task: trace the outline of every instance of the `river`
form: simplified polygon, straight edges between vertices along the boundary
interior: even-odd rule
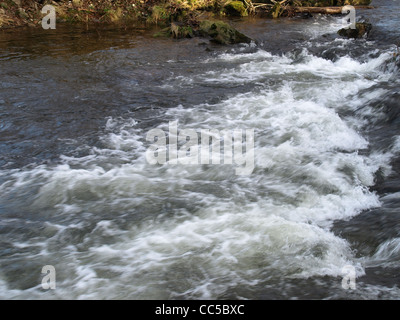
[[[0,298],[9,299],[398,299],[400,295],[400,148],[399,87],[400,2],[391,0],[373,1],[375,9],[357,11],[357,16],[368,19],[374,26],[368,39],[349,40],[339,38],[335,32],[342,27],[341,17],[316,15],[311,18],[251,19],[231,21],[237,28],[255,41],[250,44],[219,46],[200,38],[176,40],[151,37],[155,30],[91,28],[58,25],[56,30],[22,29],[0,32]],[[239,162],[185,164],[169,162],[156,164],[149,163],[148,152],[153,142],[147,138],[154,128],[173,141],[169,130],[175,126],[179,130],[230,132],[240,130],[254,134],[254,165],[248,174],[238,174]],[[54,290],[43,287],[43,266],[53,266],[56,273]],[[345,287],[349,269],[356,288]]]

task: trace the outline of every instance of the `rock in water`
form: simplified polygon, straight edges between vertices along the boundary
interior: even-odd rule
[[[368,35],[372,28],[372,24],[364,22],[359,22],[361,23],[356,23],[356,27],[355,29],[347,28],[343,28],[338,31],[338,34],[343,37],[352,38],[361,38]]]
[[[227,23],[220,21],[215,21],[205,20],[200,22],[199,28],[200,32],[203,36],[210,36],[214,42],[221,44],[249,43],[251,42],[251,39],[245,35],[241,33]]]
[[[247,11],[242,1],[231,1],[233,2],[229,2],[224,6],[224,10],[227,15],[232,16],[236,16],[243,17],[248,15]]]

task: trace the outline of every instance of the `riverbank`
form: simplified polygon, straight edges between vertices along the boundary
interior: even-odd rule
[[[250,0],[235,1],[227,0],[172,0],[168,1],[160,0],[126,0],[86,1],[82,0],[64,1],[2,0],[0,4],[0,30],[24,26],[33,27],[41,27],[43,17],[47,14],[41,12],[43,7],[48,4],[55,8],[57,23],[78,24],[116,24],[122,27],[129,27],[133,25],[148,26],[169,26],[173,22],[178,22],[189,26],[196,25],[198,21],[207,18],[219,19],[226,17],[242,17],[251,15],[275,18],[294,15],[299,7],[324,7],[328,6],[339,7],[348,4],[356,6],[361,5],[369,5],[372,0],[324,0],[318,1],[312,0],[308,1],[288,0],[277,1],[273,0],[258,0],[254,3]],[[302,9],[301,14],[308,10]]]
[[[393,53],[400,38],[399,2],[382,0],[373,2],[377,9],[357,12],[357,17],[368,19],[373,26],[369,39],[350,41],[338,37],[337,31],[342,25],[340,16],[316,15],[308,19],[232,19],[230,24],[256,41],[252,45],[218,46],[199,38],[176,40],[154,38],[152,29],[89,28],[63,23],[57,24],[57,29],[44,31],[40,28],[20,28],[0,33],[1,118],[0,129],[0,235],[3,240],[0,252],[0,298],[5,299],[292,299],[395,299],[399,297],[399,207],[399,77]],[[217,131],[254,130],[254,170],[250,176],[235,176],[236,152],[231,163],[190,165],[168,163],[153,165],[147,162],[146,155],[153,142],[147,139],[149,132],[163,132],[169,137],[169,123],[176,121],[179,134],[193,129],[200,135],[207,130],[215,136]],[[41,286],[43,265],[56,269],[56,290],[44,290]],[[350,269],[356,272],[356,289],[344,289],[341,281]],[[230,154],[221,140],[221,156]]]

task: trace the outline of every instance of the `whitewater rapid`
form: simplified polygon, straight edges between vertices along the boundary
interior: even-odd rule
[[[84,156],[62,155],[56,164],[35,164],[19,169],[0,170],[0,197],[4,210],[11,208],[1,222],[16,252],[7,261],[17,264],[26,261],[28,271],[38,270],[44,265],[53,265],[57,271],[57,290],[51,291],[41,290],[40,275],[28,276],[26,289],[8,283],[6,274],[0,272],[0,297],[5,298],[121,299],[160,299],[189,298],[202,299],[259,297],[268,287],[280,288],[282,294],[297,281],[321,277],[332,277],[339,288],[344,266],[353,266],[358,277],[365,275],[365,268],[400,250],[398,239],[382,244],[374,257],[359,257],[348,242],[332,231],[333,221],[348,220],[366,210],[381,207],[381,200],[377,193],[370,190],[378,171],[387,177],[391,172],[390,160],[400,152],[400,139],[395,134],[389,150],[373,150],[363,131],[371,119],[379,119],[384,114],[368,106],[370,101],[379,99],[388,92],[378,84],[392,81],[396,67],[392,52],[388,50],[358,59],[345,55],[332,60],[317,56],[305,48],[284,54],[274,54],[256,46],[252,52],[223,53],[197,63],[216,66],[220,63],[225,67],[189,75],[174,76],[159,84],[160,89],[167,91],[198,86],[221,87],[252,85],[250,90],[227,96],[217,102],[194,105],[177,105],[162,112],[165,119],[155,127],[168,133],[169,121],[176,121],[179,129],[210,130],[254,130],[254,169],[250,175],[237,176],[234,164],[149,164],[145,155],[150,145],[145,136],[153,128],[141,126],[134,112],[107,118],[106,127],[99,135],[100,144],[86,147],[91,151]],[[12,231],[13,225],[27,224],[28,234],[21,235]],[[338,45],[345,45],[346,40],[337,40]],[[329,24],[323,31],[333,30]]]

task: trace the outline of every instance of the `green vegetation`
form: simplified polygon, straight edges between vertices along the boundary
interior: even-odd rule
[[[40,26],[43,15],[40,11],[44,5],[49,4],[55,7],[58,22],[75,23],[106,23],[119,24],[123,26],[131,25],[133,22],[148,25],[169,26],[173,22],[182,22],[193,29],[205,15],[207,18],[230,17],[244,17],[257,14],[261,9],[263,13],[267,12],[271,19],[289,15],[293,6],[341,6],[346,4],[357,5],[369,5],[372,0],[308,0],[304,1],[298,0],[254,0],[254,4],[251,0],[90,0],[57,0],[0,0],[0,28],[19,26]],[[183,33],[191,34],[190,28]]]
[[[283,13],[284,9],[280,3],[278,2],[276,3],[275,3],[271,10],[271,14],[273,19],[279,18]]]
[[[248,15],[248,13],[245,7],[245,4],[241,1],[230,1],[232,2],[228,2],[224,7],[224,11],[227,15],[232,16],[239,16],[243,17]]]

